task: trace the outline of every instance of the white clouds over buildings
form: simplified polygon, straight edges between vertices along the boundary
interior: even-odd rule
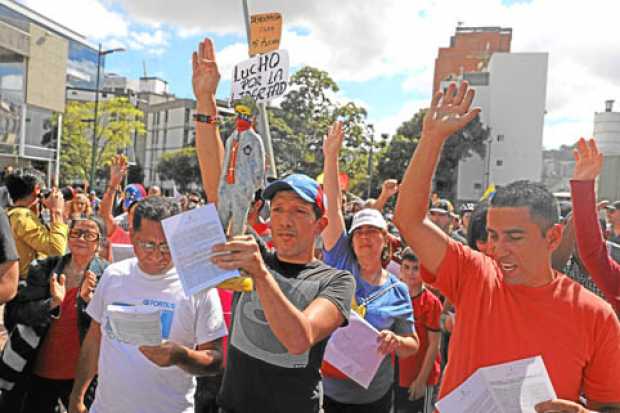
[[[278,0],[249,1],[252,13],[278,11],[283,14],[285,26],[282,47],[290,51],[291,67],[308,64],[327,71],[337,81],[348,80],[362,83],[381,77],[400,76],[404,92],[411,94],[411,101],[402,102],[401,114],[430,99],[434,62],[439,47],[447,47],[458,21],[468,26],[500,26],[513,28],[512,52],[549,52],[549,62],[545,146],[552,147],[574,142],[579,136],[592,134],[593,112],[603,110],[603,100],[610,98],[620,99],[620,43],[615,35],[620,4],[614,0],[590,0],[586,2],[559,0],[532,0],[507,6],[500,0],[418,0],[414,1],[328,0],[302,1]],[[25,4],[78,31],[96,39],[108,39],[123,43],[130,48],[162,51],[169,47],[171,37],[188,38],[204,33],[231,34],[238,36],[238,42],[224,48],[218,52],[223,78],[229,78],[234,64],[247,57],[241,1],[194,0],[24,0]],[[378,132],[400,118],[396,115],[375,120]],[[397,124],[385,131],[392,132]]]

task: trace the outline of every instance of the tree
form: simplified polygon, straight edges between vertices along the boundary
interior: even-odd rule
[[[346,132],[345,148],[342,155],[342,170],[348,173],[351,179],[351,186],[356,187],[367,178],[367,155],[372,144],[369,126],[366,121],[367,113],[366,109],[351,102],[342,104],[331,98],[339,89],[335,81],[324,71],[307,66],[301,69],[292,76],[290,82],[290,90],[283,98],[280,109],[271,109],[270,119],[276,163],[280,172],[302,172],[313,177],[321,174],[323,165],[322,144],[323,138],[329,126],[337,119],[342,119],[345,125]]]
[[[63,130],[61,146],[61,180],[66,181],[88,178],[91,164],[93,123],[94,117],[94,102],[80,102],[74,101],[68,103],[63,120]],[[143,112],[131,104],[127,98],[121,97],[116,97],[106,101],[99,102],[99,108],[97,134],[98,149],[95,161],[96,169],[103,169],[114,155],[124,150],[131,144],[134,134],[141,134],[145,132],[143,120]]]
[[[161,178],[165,180],[173,180],[182,192],[187,191],[190,183],[200,183],[200,172],[195,147],[186,147],[180,149],[164,153],[158,162],[157,171]]]
[[[455,200],[459,161],[467,158],[476,153],[481,157],[485,156],[486,145],[491,131],[482,124],[477,116],[473,121],[468,124],[465,128],[447,139],[443,147],[440,159],[434,179],[434,189],[442,197]],[[398,129],[387,148],[381,155],[379,167],[379,176],[382,180],[390,178],[401,179],[414,151],[417,146],[422,130],[422,121],[428,109],[422,109],[409,120],[404,122]]]

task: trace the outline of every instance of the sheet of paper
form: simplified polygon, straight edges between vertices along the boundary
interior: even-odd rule
[[[555,399],[556,395],[541,356],[534,357],[479,369],[497,402],[505,413],[535,413],[534,405],[544,401]]]
[[[462,384],[436,403],[440,413],[472,412],[535,413],[534,406],[539,403],[548,400],[555,399],[556,395],[541,356],[534,357],[496,365],[479,369]]]
[[[129,344],[136,345],[159,345],[162,340],[162,330],[160,310],[150,306],[131,306],[107,305],[107,311],[112,331],[119,341]]]
[[[336,330],[331,336],[325,349],[324,359],[363,387],[367,389],[369,385],[376,373],[384,357],[378,350],[377,338],[379,334],[377,330],[356,313],[352,311],[350,316],[349,323],[346,327],[342,327]]]
[[[212,203],[202,207],[196,208],[163,220],[163,227],[173,260],[185,293],[189,296],[207,288],[212,287],[225,280],[240,275],[238,270],[231,271],[223,270],[211,263],[210,259],[212,255],[211,249],[215,245],[227,241],[215,207]]]
[[[501,411],[497,405],[482,375],[477,371],[458,387],[436,403],[437,409],[442,413],[496,413]]]

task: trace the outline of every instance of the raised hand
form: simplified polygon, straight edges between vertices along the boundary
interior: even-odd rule
[[[577,144],[576,148],[573,152],[576,163],[572,178],[574,180],[581,180],[585,181],[590,180],[594,180],[600,174],[603,163],[603,155],[599,150],[594,139],[586,140],[584,138],[580,138]]]
[[[96,286],[96,282],[97,282],[95,274],[91,271],[86,271],[84,278],[80,287],[80,296],[87,304],[90,300],[94,294],[94,290]]]
[[[220,74],[218,68],[215,56],[215,49],[211,39],[205,38],[199,45],[198,52],[194,52],[192,56],[192,67],[193,71],[192,80],[192,84],[195,97],[199,101],[206,98],[214,97],[217,89],[220,78]]]
[[[399,187],[398,181],[394,179],[388,179],[383,182],[381,190],[381,196],[383,196],[387,198],[389,198],[397,193],[398,193]]]
[[[467,82],[462,82],[457,91],[456,83],[451,83],[444,95],[441,91],[436,93],[432,100],[430,108],[423,120],[423,135],[430,136],[434,139],[444,140],[464,127],[477,116],[480,111],[479,108],[470,109],[475,93],[474,89],[470,89]]]
[[[323,145],[323,152],[325,157],[332,156],[338,156],[342,147],[344,139],[344,127],[343,122],[339,121],[335,121],[330,127],[327,134],[324,138]]]
[[[117,188],[127,174],[128,167],[127,160],[124,155],[116,154],[112,159],[110,167],[110,176],[109,187]]]
[[[50,289],[51,303],[50,305],[51,309],[55,308],[61,305],[64,300],[66,293],[66,288],[65,284],[66,282],[66,278],[64,274],[58,275],[54,273],[50,279]]]

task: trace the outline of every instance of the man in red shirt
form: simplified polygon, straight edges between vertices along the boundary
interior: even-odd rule
[[[396,397],[397,413],[429,413],[433,411],[433,404],[434,387],[439,381],[441,360],[439,353],[440,331],[440,319],[442,311],[442,305],[439,299],[429,290],[425,286],[420,276],[418,259],[410,248],[406,248],[401,255],[400,277],[409,289],[414,311],[415,329],[418,335],[420,344],[418,352],[414,355],[406,358],[399,358],[399,384]]]
[[[469,110],[475,93],[464,81],[459,88],[451,83],[444,96],[441,91],[435,95],[423,122],[421,138],[402,182],[395,212],[395,221],[404,239],[416,252],[422,264],[422,279],[436,288],[454,304],[458,315],[452,337],[450,358],[439,394],[441,398],[459,386],[479,368],[536,356],[542,356],[558,399],[536,405],[537,412],[588,412],[593,410],[620,411],[620,369],[610,367],[620,365],[620,325],[611,306],[551,267],[551,254],[560,244],[562,233],[556,199],[541,185],[522,181],[498,189],[491,201],[487,216],[488,243],[489,257],[453,241],[425,217],[433,175],[444,141],[477,116],[479,109]],[[581,395],[588,402],[586,407],[579,404]]]

